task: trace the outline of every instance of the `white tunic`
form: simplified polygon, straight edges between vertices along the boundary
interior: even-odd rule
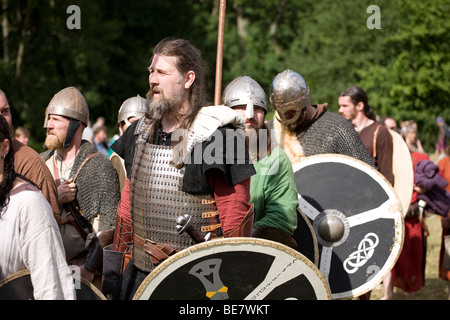
[[[65,253],[59,228],[53,216],[52,210],[48,202],[39,190],[27,184],[12,190],[9,203],[6,210],[1,212],[0,221],[0,280],[12,274],[25,269],[30,271],[34,297],[37,300],[49,300],[62,299],[71,300],[75,299],[75,289],[72,275],[65,258]]]

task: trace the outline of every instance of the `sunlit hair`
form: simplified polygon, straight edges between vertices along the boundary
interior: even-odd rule
[[[4,141],[5,139],[9,140],[11,146],[9,151],[4,160],[4,168],[3,181],[0,182],[0,209],[1,207],[0,216],[4,208],[8,205],[9,201],[9,195],[12,188],[17,175],[14,168],[14,156],[12,148],[12,141],[10,132],[10,128],[7,122],[4,117],[0,115],[0,142]]]
[[[204,71],[205,65],[200,50],[193,46],[189,41],[182,39],[165,38],[156,45],[153,51],[153,55],[171,56],[176,58],[176,67],[182,76],[185,76],[189,71],[193,71],[195,74],[195,80],[190,89],[189,101],[191,108],[189,114],[183,115],[183,119],[180,125],[180,128],[188,129],[192,123],[201,107],[206,106],[205,77]]]

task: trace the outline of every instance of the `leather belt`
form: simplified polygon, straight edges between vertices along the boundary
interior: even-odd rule
[[[168,245],[158,245],[153,241],[148,239],[144,239],[135,233],[134,232],[133,237],[134,244],[144,249],[150,256],[150,260],[153,264],[157,264],[163,261],[171,256],[179,251],[173,248]]]

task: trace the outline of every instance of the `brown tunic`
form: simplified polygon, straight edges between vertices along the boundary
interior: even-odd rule
[[[37,185],[46,199],[48,200],[52,208],[54,216],[59,226],[60,224],[60,213],[57,194],[57,188],[51,173],[43,160],[35,150],[28,146],[24,145],[20,142],[14,139],[13,138],[12,147],[14,151],[14,159],[15,171],[27,178]]]
[[[373,162],[380,173],[393,185],[394,181],[394,177],[392,169],[393,146],[392,137],[387,128],[384,126],[376,122],[363,129],[360,134],[361,139],[367,150],[372,158]],[[375,147],[373,146],[375,141]],[[376,130],[377,132],[375,136]]]

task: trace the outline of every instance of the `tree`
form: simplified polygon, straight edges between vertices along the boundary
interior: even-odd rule
[[[448,121],[450,117],[450,110],[447,106],[450,100],[450,68],[448,35],[450,28],[449,14],[450,4],[443,1],[424,0],[426,1],[397,1],[389,3],[389,10],[383,10],[383,18],[392,22],[385,26],[388,30],[388,35],[381,40],[380,55],[386,57],[386,64],[372,64],[358,71],[362,78],[361,84],[371,93],[371,102],[377,106],[381,115],[393,115],[397,120],[415,120],[418,124],[419,136],[428,152],[433,150],[438,130],[435,120],[439,115]]]
[[[330,110],[336,112],[339,93],[350,85],[359,85],[367,91],[372,106],[379,116],[392,115],[398,120],[414,120],[418,122],[422,142],[430,152],[437,136],[436,116],[441,116],[450,124],[450,111],[446,105],[450,99],[448,34],[450,27],[448,18],[449,2],[430,0],[370,1],[326,0],[319,1],[256,0],[227,0],[224,46],[222,89],[237,76],[248,75],[258,81],[268,94],[270,84],[276,75],[286,69],[291,69],[301,74],[311,89],[312,103],[328,102]],[[201,0],[136,0],[132,1],[116,0],[2,0],[1,24],[2,34],[0,65],[0,86],[7,94],[14,112],[14,125],[24,125],[30,129],[37,149],[41,148],[45,133],[42,126],[45,109],[53,95],[63,88],[72,85],[77,86],[86,98],[93,122],[100,115],[105,117],[110,128],[116,129],[115,123],[118,109],[124,100],[138,94],[144,97],[148,89],[148,67],[154,45],[162,39],[169,36],[188,39],[201,50],[209,68],[207,75],[207,87],[210,101],[213,101],[219,1]],[[79,6],[81,14],[81,29],[69,29],[66,23],[70,15],[66,11],[70,5]],[[374,5],[380,9],[380,29],[370,29],[368,22],[372,14],[368,8]]]

